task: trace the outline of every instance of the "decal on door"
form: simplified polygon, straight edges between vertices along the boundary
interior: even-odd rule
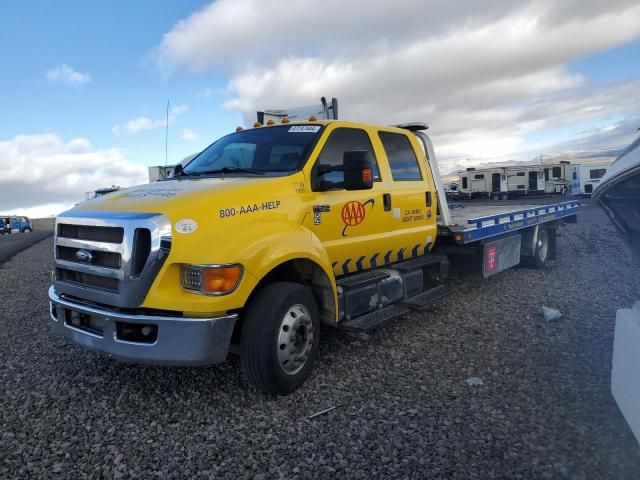
[[[344,226],[342,233],[342,236],[347,236],[347,228],[351,226],[356,226],[360,224],[365,220],[366,214],[366,206],[371,205],[372,210],[375,203],[375,199],[368,199],[363,203],[356,201],[349,201],[342,207],[341,216]]]

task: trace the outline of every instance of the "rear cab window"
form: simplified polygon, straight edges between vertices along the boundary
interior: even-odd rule
[[[418,160],[412,145],[407,135],[383,131],[379,131],[378,134],[387,157],[393,181],[422,181],[423,177]]]

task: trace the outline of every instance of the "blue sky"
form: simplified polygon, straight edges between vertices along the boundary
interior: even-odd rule
[[[0,17],[3,23],[0,32],[1,57],[3,66],[0,87],[3,109],[12,114],[0,116],[0,139],[33,132],[55,132],[65,139],[79,137],[88,138],[95,148],[126,147],[132,160],[146,165],[164,163],[164,128],[159,128],[134,134],[113,135],[112,127],[140,116],[163,120],[167,98],[174,105],[187,105],[189,110],[170,126],[170,154],[173,159],[181,158],[207,144],[241,121],[239,112],[228,112],[220,109],[220,94],[205,98],[198,94],[208,88],[213,92],[226,87],[226,79],[210,73],[203,75],[167,75],[155,68],[150,58],[150,52],[172,25],[206,3],[201,1],[157,2],[147,0],[131,2],[119,0],[90,2],[80,1],[46,2],[25,1],[0,3]],[[91,82],[77,87],[46,81],[46,72],[61,63],[91,75]],[[181,131],[188,129],[199,135],[196,140],[188,142],[181,139]]]
[[[640,7],[633,0],[564,0],[487,1],[403,0],[392,2],[369,0],[330,0],[311,4],[304,0],[134,1],[28,1],[0,3],[0,100],[5,114],[0,117],[0,166],[6,174],[0,180],[0,210],[23,211],[35,215],[55,213],[82,199],[85,192],[112,184],[127,186],[146,181],[146,165],[164,164],[164,118],[167,98],[172,107],[169,141],[169,163],[174,163],[253,118],[256,109],[293,107],[318,103],[319,96],[339,97],[343,118],[386,124],[403,121],[427,121],[444,172],[491,162],[527,160],[541,154],[553,158],[594,157],[630,142],[640,121]]]

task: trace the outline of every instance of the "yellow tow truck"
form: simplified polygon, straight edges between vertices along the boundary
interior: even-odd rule
[[[518,208],[448,209],[433,150],[424,123],[411,123],[394,126],[377,126],[336,120],[291,122],[286,118],[235,131],[210,145],[167,180],[111,193],[80,204],[56,219],[53,284],[49,292],[52,330],[82,346],[130,362],[178,365],[205,365],[224,361],[230,352],[239,353],[244,374],[252,385],[270,394],[285,394],[299,387],[311,372],[320,340],[321,324],[349,331],[368,332],[413,309],[423,309],[448,292],[443,282],[451,267],[474,268],[486,277],[524,261],[539,268],[556,255],[555,234],[560,223],[575,220],[579,202]]]

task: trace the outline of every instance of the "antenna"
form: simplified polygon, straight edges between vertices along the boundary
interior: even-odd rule
[[[168,98],[167,102],[166,113],[166,120],[165,141],[165,169],[168,163],[168,140],[169,118],[169,111],[170,101]]]

